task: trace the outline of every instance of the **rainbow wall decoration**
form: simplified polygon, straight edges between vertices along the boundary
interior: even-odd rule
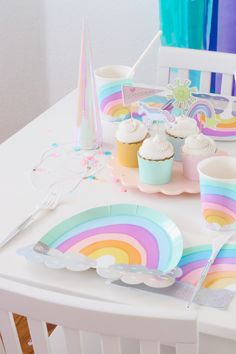
[[[207,224],[214,229],[214,225],[218,225],[222,229],[232,230],[236,229],[236,187],[235,183],[226,183],[212,180],[201,176],[200,181],[201,198],[202,210],[203,216]]]
[[[101,86],[98,90],[98,96],[100,107],[101,112],[104,119],[111,121],[118,121],[132,117],[131,116],[129,106],[125,106],[123,103],[123,99],[122,90],[123,85],[131,85],[131,80],[124,80],[118,81],[110,82]]]
[[[44,236],[35,246],[35,251],[46,254],[55,249],[63,253],[77,253],[82,254],[94,260],[99,260],[99,264],[108,257],[113,257],[113,264],[142,265],[149,269],[157,269],[162,271],[166,271],[175,267],[180,260],[183,250],[183,242],[180,232],[174,223],[164,215],[159,213],[155,210],[141,206],[124,204],[126,205],[116,205],[96,208],[83,212],[68,219],[55,227]]]
[[[202,287],[214,289],[225,288],[236,288],[236,244],[226,244],[219,253],[207,276]],[[207,244],[184,249],[183,255],[178,265],[182,270],[183,274],[178,280],[191,284],[195,286],[197,284],[200,275],[203,268],[206,264],[211,254],[211,245]]]
[[[216,113],[214,108],[212,104],[207,100],[211,98],[209,95],[209,98],[204,100],[205,99],[198,100],[191,105],[187,113],[188,116],[195,119],[197,123],[199,128],[203,134],[210,136],[216,140],[236,140],[236,117],[224,118],[220,115]]]

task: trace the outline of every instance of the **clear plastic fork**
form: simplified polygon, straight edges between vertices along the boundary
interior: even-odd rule
[[[37,205],[36,206],[25,219],[12,230],[6,237],[1,240],[0,241],[0,248],[7,244],[7,243],[15,237],[18,233],[22,231],[32,223],[38,216],[41,211],[46,210],[52,210],[56,208],[59,202],[61,194],[60,191],[56,191],[53,187],[47,194],[43,200]]]

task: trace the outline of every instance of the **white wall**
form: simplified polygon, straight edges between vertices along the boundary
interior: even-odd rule
[[[86,16],[89,25],[93,47],[95,67],[108,64],[133,64],[139,55],[154,35],[158,27],[158,17],[157,0],[20,0],[0,0],[0,41],[1,45],[0,68],[0,141],[4,139],[24,125],[59,99],[76,87],[77,83],[81,25],[83,16]],[[156,73],[157,45],[150,52],[137,71],[136,79],[140,82],[155,83]]]
[[[48,82],[47,78],[44,23],[44,11],[42,1],[26,0],[0,0],[0,102],[0,142],[11,134],[16,131],[43,110],[50,104],[49,99]]]

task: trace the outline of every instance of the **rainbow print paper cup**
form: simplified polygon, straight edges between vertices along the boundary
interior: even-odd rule
[[[236,230],[236,158],[229,156],[219,156],[206,159],[198,163],[198,170],[200,178],[200,185],[202,208],[203,217],[208,227],[215,230],[225,231]]]
[[[128,79],[128,75],[131,69],[132,68],[128,66],[116,65],[102,67],[95,70],[95,76],[98,95],[99,104],[101,113],[101,117],[105,120],[112,122],[120,121],[131,117],[130,111],[130,107],[123,105],[122,88],[123,85],[132,85],[133,81],[133,74]]]

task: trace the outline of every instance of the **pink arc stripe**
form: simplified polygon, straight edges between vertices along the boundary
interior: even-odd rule
[[[235,201],[232,199],[222,196],[218,195],[204,194],[201,196],[201,200],[204,202],[207,202],[222,205],[227,208],[236,213],[236,201]]]
[[[139,226],[133,225],[123,224],[115,224],[112,225],[101,227],[96,228],[79,233],[81,234],[76,235],[65,241],[60,245],[56,248],[64,253],[76,244],[88,237],[96,236],[100,234],[106,234],[112,233],[127,234],[137,240],[145,250],[147,255],[147,267],[154,269],[158,267],[159,259],[159,250],[157,241],[154,235],[147,230]],[[93,241],[91,238],[91,244]]]
[[[105,110],[104,109],[109,102],[110,104],[110,102],[115,100],[122,99],[122,93],[120,92],[116,92],[118,93],[115,93],[111,95],[104,99],[101,103],[101,110]]]
[[[208,203],[205,202],[203,203],[202,204],[203,209],[208,209],[221,211],[225,213],[226,214],[228,214],[234,218],[236,218],[236,214],[234,212],[223,206],[218,204]]]
[[[137,240],[132,237],[128,235],[122,234],[112,233],[114,234],[101,234],[92,236],[92,238],[93,242],[97,242],[109,240],[122,241],[131,245],[134,249],[138,251],[141,257],[141,261],[144,266],[148,265],[147,264],[146,250],[145,252],[145,250]],[[90,245],[91,243],[91,237],[85,239],[81,241],[77,244],[73,246],[68,250],[71,252],[78,253],[84,248]]]
[[[214,273],[231,272],[235,272],[235,279],[236,277],[236,266],[231,264],[224,264],[220,265],[213,265],[210,270],[209,273],[210,274]],[[203,268],[204,267],[196,269],[182,277],[181,278],[182,281],[190,283],[194,285],[196,284]],[[215,279],[219,278],[216,273]]]
[[[201,268],[205,266],[207,262],[207,259],[203,259],[203,260],[196,261],[185,265],[181,267],[183,274],[181,278],[181,279],[186,275],[196,269]],[[219,258],[215,260],[214,265],[232,264],[236,264],[236,258]]]

